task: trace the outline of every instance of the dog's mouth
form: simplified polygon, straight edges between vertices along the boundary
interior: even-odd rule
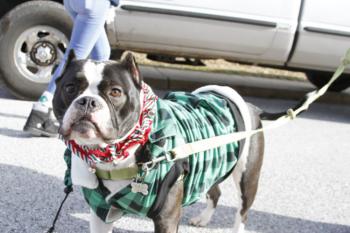
[[[104,129],[99,126],[97,122],[93,120],[93,117],[87,115],[76,119],[71,123],[69,127],[65,128],[60,128],[59,132],[64,140],[74,140],[82,144],[89,144],[98,142],[99,143],[104,143],[108,144],[114,141],[111,136],[106,135],[110,135],[105,132],[112,132],[112,129]]]
[[[71,128],[72,130],[83,134],[90,130],[98,131],[98,126],[93,122],[92,121],[85,118],[83,118],[72,124]]]
[[[91,118],[87,116],[84,116],[74,121],[70,126],[68,130],[63,131],[63,129],[62,128],[60,132],[64,139],[71,139],[72,135],[77,135],[82,138],[86,138],[90,139],[95,138],[100,138],[101,136],[101,132],[99,127],[97,123],[91,120]]]

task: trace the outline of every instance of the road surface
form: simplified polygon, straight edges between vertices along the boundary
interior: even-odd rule
[[[246,229],[248,233],[350,233],[350,227],[350,105],[316,103],[309,111],[293,122],[281,128],[266,133],[266,141],[265,158],[257,198],[250,212]],[[0,145],[2,149],[0,155],[0,233],[44,233],[49,227],[60,202],[64,196],[62,182],[65,166],[62,156],[64,145],[59,139],[35,138],[21,131],[31,107],[32,102],[16,100],[4,89],[0,87]],[[229,179],[222,184],[223,194],[216,213],[207,227],[200,228],[190,227],[187,220],[205,207],[204,200],[184,210],[179,233],[231,233],[236,205],[235,191],[233,181]],[[77,187],[64,206],[56,228],[58,233],[73,233],[88,232],[88,209]],[[127,216],[116,223],[114,232],[125,233],[133,233],[152,232],[153,228],[150,220]],[[249,101],[262,108],[272,111],[284,110],[293,105],[294,101],[245,97]]]

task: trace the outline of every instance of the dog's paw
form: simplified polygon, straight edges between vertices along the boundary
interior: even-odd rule
[[[204,227],[209,223],[210,219],[210,218],[207,217],[209,216],[203,215],[201,213],[201,215],[194,217],[190,219],[189,224],[197,227]]]
[[[233,232],[236,233],[245,233],[245,224],[241,223],[239,224],[235,225],[237,224],[235,224]]]

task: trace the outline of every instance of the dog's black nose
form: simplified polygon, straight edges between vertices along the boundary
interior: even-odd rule
[[[98,110],[102,108],[102,105],[96,98],[92,97],[84,96],[86,97],[82,97],[75,102],[75,104],[76,108],[86,112],[93,112]]]

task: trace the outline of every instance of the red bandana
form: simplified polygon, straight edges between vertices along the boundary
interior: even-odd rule
[[[135,145],[144,145],[148,140],[149,133],[151,132],[152,123],[154,118],[156,109],[155,106],[156,101],[158,98],[147,84],[143,83],[142,88],[141,95],[143,95],[143,101],[140,114],[139,121],[132,132],[124,139],[114,144],[110,144],[103,148],[94,149],[90,149],[84,146],[79,145],[73,140],[65,141],[65,143],[70,150],[76,155],[91,165],[102,162],[108,163],[113,161],[117,159],[126,159],[129,155],[128,150]]]

